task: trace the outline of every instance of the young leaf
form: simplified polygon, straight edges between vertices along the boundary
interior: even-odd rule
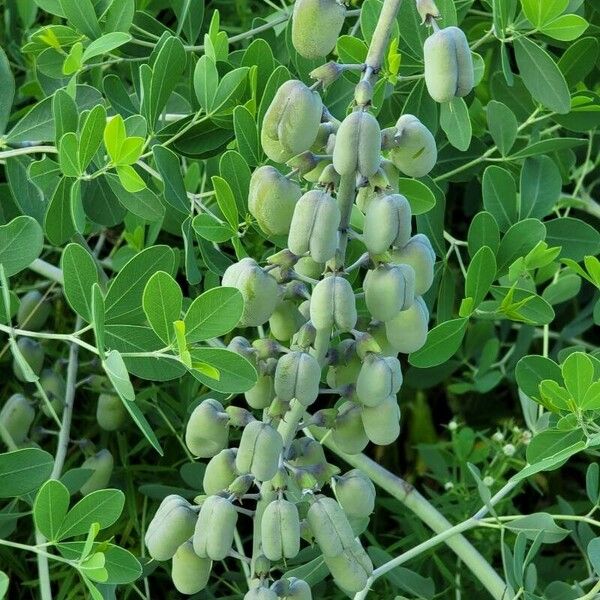
[[[69,491],[63,484],[56,480],[50,479],[39,489],[34,502],[33,513],[36,526],[43,535],[50,541],[57,539],[57,535],[67,513],[70,499]]]
[[[473,309],[477,308],[484,299],[496,277],[496,260],[493,252],[488,246],[483,246],[475,255],[468,267],[465,285],[465,298],[473,298]]]
[[[166,344],[170,344],[174,335],[173,322],[180,318],[182,307],[183,295],[177,282],[167,273],[163,271],[158,271],[148,280],[143,293],[143,306],[144,312],[152,328],[156,333]]]

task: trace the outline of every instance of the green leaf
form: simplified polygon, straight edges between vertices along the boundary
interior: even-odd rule
[[[257,379],[257,372],[251,363],[243,357],[229,350],[220,348],[195,348],[190,351],[193,362],[203,363],[211,366],[220,373],[220,380],[213,379],[198,371],[194,370],[190,371],[193,376],[209,388],[225,393],[240,393],[253,387]]]
[[[495,254],[498,249],[500,241],[500,235],[498,226],[496,221],[492,214],[486,211],[481,211],[474,216],[469,227],[467,242],[469,255],[473,257],[480,248],[484,246],[490,247]]]
[[[164,186],[164,191],[163,196],[166,202],[174,209],[183,214],[188,214],[190,211],[190,200],[188,199],[179,161],[177,155],[167,148],[156,144],[152,149],[157,168],[163,180]]]
[[[112,2],[106,12],[106,17],[105,30],[108,32],[120,31],[121,32],[128,32],[132,23],[135,11],[135,0],[121,0],[117,2]]]
[[[409,363],[416,367],[423,368],[432,367],[441,364],[451,358],[459,348],[462,342],[468,322],[468,318],[459,318],[443,322],[429,331],[425,345],[419,350],[409,355]]]
[[[68,510],[70,498],[68,489],[60,482],[50,478],[39,490],[34,501],[33,512],[35,524],[38,530],[50,541],[57,539],[58,532],[61,527]]]
[[[76,132],[78,125],[78,110],[75,101],[69,93],[63,89],[59,89],[54,94],[52,98],[52,112],[54,119],[55,134],[53,138],[57,141],[61,139],[63,135],[69,132]]]
[[[78,244],[72,243],[65,247],[61,260],[61,267],[64,279],[64,291],[67,301],[73,310],[88,322],[92,321],[92,287],[99,282],[98,271],[94,260],[88,251]]]
[[[89,165],[99,148],[102,142],[104,130],[106,123],[106,110],[102,105],[98,105],[87,113],[82,123],[79,142],[79,161],[81,170],[85,171]]]
[[[82,62],[83,46],[81,42],[76,42],[71,48],[63,64],[62,69],[62,73],[65,75],[72,75],[76,73],[82,67]]]
[[[58,246],[68,241],[76,232],[71,209],[71,192],[73,185],[73,179],[65,178],[61,178],[52,196],[45,215],[44,228],[47,236],[50,242]]]
[[[91,42],[86,48],[82,56],[82,62],[84,63],[92,58],[109,53],[128,42],[132,39],[132,36],[126,33],[120,32],[112,32],[103,35],[99,38]],[[113,2],[113,4],[119,4],[119,2]]]
[[[54,458],[48,453],[38,448],[28,448],[0,454],[0,476],[2,483],[0,487],[0,498],[10,498],[24,495],[36,490],[50,477],[54,463]]]
[[[487,120],[490,133],[502,156],[506,156],[510,151],[517,137],[518,125],[517,120],[512,110],[503,103],[493,100],[488,103],[486,108],[487,114]]]
[[[0,225],[0,262],[3,266],[6,277],[14,275],[26,268],[40,255],[43,245],[43,233],[42,229],[36,220],[29,216],[18,216],[5,225]]]
[[[587,549],[587,553],[590,562],[596,574],[596,575],[600,575],[600,538],[593,538],[588,544]]]
[[[599,45],[597,39],[593,37],[587,37],[578,40],[567,48],[560,58],[557,64],[563,74],[568,85],[571,89],[578,83],[584,79],[595,66],[598,57]]]
[[[72,132],[66,132],[59,141],[59,161],[62,172],[67,177],[77,178],[81,173],[78,157],[78,139],[76,134]]]
[[[233,150],[229,150],[222,155],[219,164],[219,175],[228,182],[234,194],[239,213],[243,215],[247,212],[247,200],[251,176],[251,172],[247,162],[241,154]]]
[[[530,217],[541,218],[549,214],[560,197],[562,185],[562,179],[558,168],[552,159],[543,155],[525,159],[521,172],[520,191],[520,220]]]
[[[222,213],[235,232],[238,228],[239,222],[236,202],[230,187],[228,183],[222,178],[218,176],[214,176],[211,178],[216,195],[217,202]]]
[[[524,256],[546,237],[546,229],[543,223],[536,219],[525,219],[511,226],[501,240],[497,256],[498,272],[502,273],[518,258]]]
[[[132,194],[143,191],[146,187],[146,183],[144,181],[131,165],[118,165],[116,168],[117,175],[121,184],[126,191]]]
[[[122,146],[127,136],[124,121],[121,115],[117,114],[108,121],[106,122],[103,136],[106,149],[111,160],[114,164],[118,164]]]
[[[552,21],[546,23],[539,31],[555,39],[563,41],[573,41],[582,35],[590,24],[581,16],[574,14],[568,14],[559,17]]]
[[[240,67],[230,71],[225,74],[219,83],[212,108],[212,112],[216,112],[231,108],[237,99],[240,93],[244,89],[249,71],[248,67]]]
[[[473,309],[477,308],[484,299],[496,277],[496,261],[493,251],[487,246],[482,246],[472,259],[468,267],[465,283],[465,298],[473,298]]]
[[[28,168],[32,161],[29,157],[14,156],[6,159],[5,166],[5,174],[8,180],[10,190],[15,203],[21,213],[35,218],[40,224],[43,223],[43,219],[46,206],[46,201],[41,190],[32,182],[28,174]]]
[[[262,153],[259,141],[258,130],[256,122],[253,116],[245,106],[238,106],[233,110],[234,127],[235,135],[239,152],[248,164],[253,167],[260,164]]]
[[[569,392],[577,404],[580,404],[594,379],[594,365],[589,357],[585,354],[581,352],[572,352],[561,365],[561,371],[566,388]]]
[[[149,323],[154,331],[166,344],[170,344],[174,336],[173,322],[180,319],[183,299],[182,291],[176,281],[167,273],[163,271],[158,271],[148,280],[143,293],[143,309]]]
[[[545,380],[553,380],[559,384],[563,383],[561,369],[555,362],[548,358],[536,355],[529,355],[520,359],[516,366],[515,373],[517,384],[524,393],[531,398],[535,399],[540,397],[539,390],[540,383]]]
[[[99,38],[102,34],[98,20],[91,0],[60,0],[61,7],[64,14],[70,23],[77,29],[91,39]]]
[[[210,113],[215,100],[219,79],[218,72],[214,60],[205,54],[200,57],[196,65],[194,71],[193,85],[197,100],[206,113]]]
[[[525,14],[529,20],[535,27],[539,27],[554,19],[564,12],[568,5],[568,0],[520,0]]]
[[[408,200],[411,207],[411,211],[413,215],[418,215],[423,214],[431,210],[436,205],[436,197],[428,186],[418,180],[410,178],[399,178],[398,183],[399,188]]]
[[[135,215],[145,220],[154,222],[162,219],[165,213],[165,208],[156,194],[146,187],[136,192],[130,192],[124,187],[120,178],[111,174],[107,174],[105,178],[110,188],[122,206]]]
[[[3,92],[0,96],[0,134],[3,134],[9,119],[15,92],[15,82],[10,65],[9,61],[2,47],[0,47],[0,88]]]
[[[235,232],[227,223],[217,221],[214,217],[207,213],[202,213],[193,218],[192,226],[197,235],[212,242],[221,243],[226,241],[232,238]]]
[[[545,224],[547,230],[546,241],[551,246],[559,246],[562,248],[560,254],[561,258],[571,259],[578,262],[584,259],[584,257],[589,255],[594,256],[600,252],[600,232],[594,227],[582,220],[570,217],[563,217],[546,221]]]
[[[468,149],[471,142],[472,132],[471,122],[468,109],[464,100],[462,97],[458,97],[449,102],[441,105],[440,120],[440,124],[446,135],[450,144],[459,150],[464,151]]]
[[[8,576],[2,571],[0,571],[0,600],[4,599],[5,598],[8,591],[10,582]]]
[[[512,155],[511,154],[511,159],[517,159],[526,158],[530,156],[534,156],[576,147],[585,144],[585,140],[577,138],[562,138],[557,137],[548,139],[526,145],[525,147]]]
[[[519,220],[518,215],[517,193],[515,180],[509,171],[497,166],[493,165],[486,168],[482,182],[483,204],[487,212],[492,215],[501,231],[506,231],[515,223]]]
[[[92,287],[91,306],[91,311],[93,328],[96,341],[96,346],[99,352],[100,359],[104,361],[105,355],[105,312],[104,299],[100,287],[98,283],[94,283]]]
[[[515,56],[523,82],[535,100],[550,110],[562,114],[568,113],[570,109],[570,94],[564,77],[554,61],[546,51],[526,37],[518,37],[514,42]]]
[[[536,434],[527,447],[527,460],[532,464],[544,461],[550,458],[554,459],[553,466],[557,466],[561,462],[567,459],[571,454],[572,449],[578,446],[584,436],[583,432],[579,430],[567,431],[549,429]],[[544,470],[549,470],[547,465]]]
[[[505,525],[508,529],[518,534],[522,533],[530,540],[536,540],[540,535],[542,543],[558,543],[570,534],[569,530],[558,526],[555,522],[553,517],[548,513],[534,513],[510,521]]]

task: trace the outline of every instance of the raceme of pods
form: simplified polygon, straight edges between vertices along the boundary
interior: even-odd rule
[[[313,434],[330,435],[337,448],[349,454],[361,453],[369,442],[381,445],[393,444],[400,432],[400,409],[397,398],[403,379],[399,355],[417,351],[426,342],[429,314],[423,296],[433,284],[435,253],[426,235],[413,231],[411,206],[402,189],[400,176],[423,177],[434,168],[438,151],[432,134],[414,115],[401,115],[394,126],[383,130],[371,109],[374,72],[365,67],[349,111],[340,121],[331,116],[318,91],[320,85],[328,85],[344,72],[342,67],[330,62],[312,71],[318,83],[310,87],[300,80],[288,80],[276,91],[262,122],[260,139],[267,158],[278,165],[260,165],[251,176],[247,209],[266,236],[277,236],[285,245],[261,263],[249,256],[226,268],[221,285],[239,289],[244,300],[244,311],[238,327],[245,331],[228,341],[228,348],[244,356],[256,367],[258,382],[244,394],[245,407],[236,399],[203,398],[194,406],[185,429],[184,440],[192,456],[208,459],[202,483],[204,493],[192,504],[176,495],[165,498],[147,530],[146,542],[151,558],[172,561],[172,578],[180,593],[194,594],[205,586],[214,563],[243,552],[235,532],[245,518],[254,520],[254,539],[247,599],[311,599],[310,585],[300,579],[286,576],[287,561],[295,559],[306,544],[319,549],[336,584],[349,595],[365,588],[374,568],[357,535],[374,508],[375,492],[372,482],[357,469],[343,474],[331,463]],[[428,90],[434,99],[444,103],[472,88],[472,64],[464,35],[456,28],[438,29],[433,20],[440,15],[432,2],[419,2],[423,21],[437,29],[425,44],[425,73]],[[292,41],[297,52],[307,58],[323,58],[332,51],[343,25],[346,8],[335,0],[297,0],[292,16]],[[345,264],[348,245],[360,259],[352,265]],[[106,429],[119,427],[108,417],[103,420]],[[102,398],[102,405],[110,417],[110,401]],[[362,219],[349,219],[352,210],[362,213]]]

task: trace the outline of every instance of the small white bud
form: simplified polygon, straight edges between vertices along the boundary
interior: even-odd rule
[[[451,431],[456,431],[458,427],[458,425],[456,421],[453,420],[448,423],[448,429]]]
[[[448,491],[453,489],[454,485],[453,482],[449,481],[445,483],[444,488],[444,489]]]
[[[494,483],[494,479],[490,476],[485,476],[483,479],[483,484],[487,487],[491,487]]]
[[[507,456],[509,457],[514,455],[516,450],[514,445],[512,444],[506,444],[503,448],[503,453]]]
[[[499,432],[494,433],[492,437],[492,440],[499,443],[500,441],[501,443],[504,439],[504,435],[503,433],[498,431]]]

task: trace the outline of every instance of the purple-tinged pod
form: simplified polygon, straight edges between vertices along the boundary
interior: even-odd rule
[[[235,466],[235,462],[237,449],[225,449],[210,459],[206,466],[203,478],[203,488],[206,495],[214,495],[228,488],[238,475]]]

